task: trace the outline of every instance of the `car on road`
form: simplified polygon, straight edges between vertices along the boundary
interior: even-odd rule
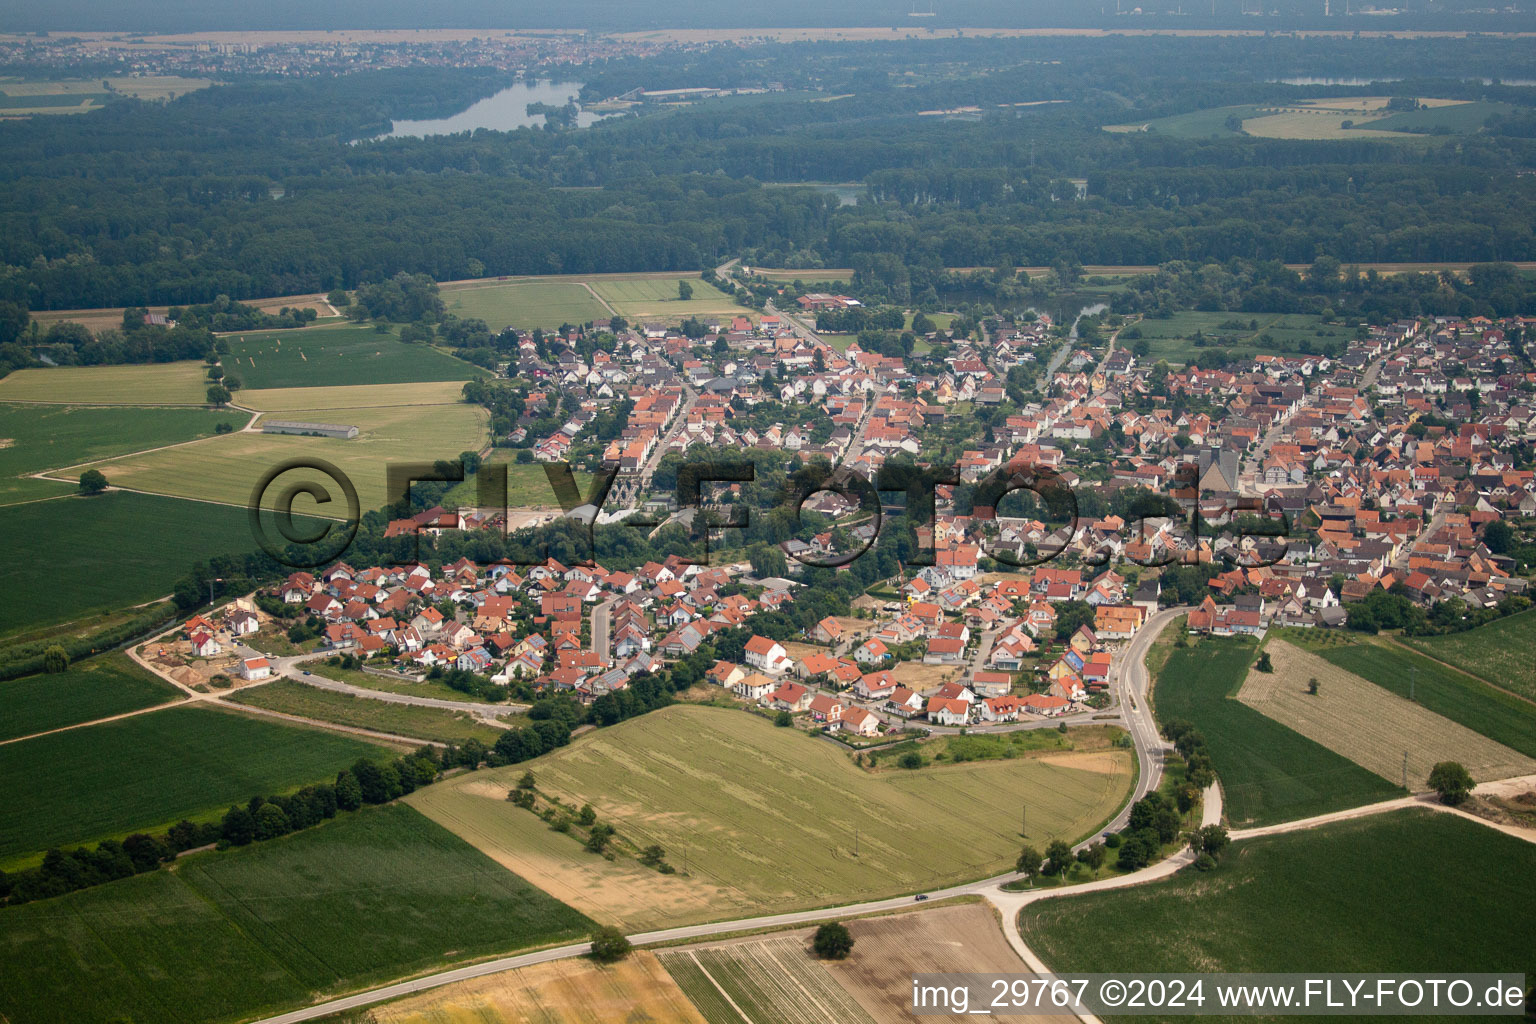
[[[309,676],[313,673],[309,670],[303,670],[303,675],[305,676]]]
[[[914,898],[914,902],[919,902],[928,900],[929,898],[928,894],[917,894]]]

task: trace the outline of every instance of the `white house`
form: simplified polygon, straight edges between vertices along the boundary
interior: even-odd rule
[[[271,668],[266,658],[244,659],[240,664],[238,672],[243,679],[250,681],[269,678],[271,674]]]
[[[748,665],[762,672],[774,675],[781,674],[793,667],[793,663],[783,646],[777,642],[755,634],[745,646],[745,659]]]

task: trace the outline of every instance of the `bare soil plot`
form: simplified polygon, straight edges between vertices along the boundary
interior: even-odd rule
[[[1284,641],[1272,640],[1267,646],[1274,668],[1272,674],[1250,669],[1238,694],[1239,700],[1270,718],[1327,747],[1391,782],[1401,782],[1406,751],[1409,788],[1423,790],[1434,763],[1448,760],[1462,763],[1478,782],[1536,773],[1535,761]],[[1320,682],[1316,696],[1307,693],[1310,678]]]
[[[943,665],[939,664],[925,664],[919,661],[908,661],[900,664],[891,670],[893,678],[900,684],[919,692],[937,687],[960,676],[964,670],[964,664]]]
[[[660,953],[658,958],[712,1024],[875,1024],[858,1003],[810,953],[804,932],[791,936],[781,936]]]
[[[910,1024],[913,1019],[909,1009],[912,975],[918,973],[993,973],[1028,974],[1027,968],[1007,942],[994,911],[987,905],[940,906],[926,911],[847,922],[856,944],[849,960],[826,963],[827,971],[847,989],[877,1024]],[[1047,1020],[1027,1015],[1001,1015],[986,1018],[1013,1021]],[[941,1022],[958,1022],[969,1018],[956,1014],[921,1018]]]
[[[566,959],[453,984],[371,1009],[371,1018],[379,1024],[483,1024],[489,1020],[505,1024],[608,1024],[617,1020],[637,1024],[707,1024],[652,953],[641,951],[613,965],[599,965],[585,958]]]

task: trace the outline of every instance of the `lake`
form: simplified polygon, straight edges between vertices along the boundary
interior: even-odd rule
[[[395,120],[391,132],[375,137],[381,139],[408,137],[421,138],[476,130],[482,128],[507,132],[522,127],[543,127],[546,118],[541,114],[530,115],[526,109],[528,104],[537,102],[559,107],[577,98],[583,82],[556,82],[541,79],[523,81],[476,102],[460,112],[445,118],[421,120]],[[605,115],[583,111],[577,114],[576,127],[588,127]]]

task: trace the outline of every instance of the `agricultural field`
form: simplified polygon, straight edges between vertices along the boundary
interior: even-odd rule
[[[854,998],[837,983],[825,966],[812,958],[804,935],[793,937],[772,937],[659,953],[658,959],[710,1024],[751,1024],[758,1021],[772,1021],[776,1024],[875,1024]]]
[[[592,286],[599,296],[620,315],[632,321],[661,321],[675,323],[690,317],[712,317],[747,315],[748,311],[735,303],[734,298],[696,276],[680,275],[674,277],[658,277],[628,278],[609,276],[592,279]],[[692,297],[686,301],[679,298],[679,285],[686,281],[692,289]]]
[[[0,1016],[46,1024],[93,1020],[167,1020],[213,1024],[249,1019],[442,965],[517,949],[568,942],[587,934],[590,924],[405,806],[392,805],[349,813],[296,835],[228,852],[200,854],[160,871],[5,911],[0,917],[0,956],[8,966],[0,980]]]
[[[849,268],[798,269],[794,268],[763,268],[752,266],[752,273],[770,280],[785,282],[799,281],[808,286],[821,283],[845,285],[851,282],[854,272]]]
[[[30,402],[89,405],[205,405],[208,386],[205,364],[194,360],[169,363],[110,366],[36,368],[17,370],[0,379],[0,402]]]
[[[1074,841],[1091,832],[1123,803],[1133,775],[1127,752],[1045,752],[1040,757],[937,766],[910,772],[869,772],[854,766],[847,752],[733,709],[675,706],[582,736],[570,745],[526,765],[467,776],[411,795],[412,804],[566,903],[634,930],[870,899],[950,884],[1009,870],[1020,843],[1012,813],[999,813],[998,793],[1028,801],[1031,839],[1044,843],[1057,836]],[[662,845],[679,874],[661,875],[627,859],[598,861],[570,836],[553,833],[504,798],[524,769],[535,772],[541,794],[577,807],[589,802],[627,843]]]
[[[489,746],[493,744],[503,730],[483,723],[468,713],[386,702],[321,689],[292,680],[280,679],[273,682],[243,689],[230,698],[238,703],[312,719],[430,741],[458,743],[473,738]]]
[[[274,404],[283,406],[268,413],[271,418],[356,425],[360,435],[350,439],[237,432],[166,450],[130,456],[97,466],[111,483],[135,489],[246,507],[256,484],[267,471],[291,459],[315,457],[330,462],[351,478],[365,512],[386,505],[386,464],[393,462],[429,463],[479,449],[486,443],[487,416],[484,409],[461,401],[456,383],[418,385],[417,404],[391,405],[404,385],[379,385],[389,390],[370,395],[371,387],[285,389],[241,393],[240,400],[262,409]],[[333,510],[303,496],[295,503],[294,512],[325,517],[345,516],[344,502]],[[283,475],[284,484],[310,478],[327,485],[324,474],[305,470]],[[309,393],[311,403],[305,406],[296,391]],[[340,503],[334,482],[326,487]],[[267,492],[274,501],[280,489]]]
[[[97,109],[114,98],[129,97],[150,100],[166,100],[208,87],[214,83],[210,79],[148,75],[69,80],[28,80],[11,76],[0,77],[0,116],[12,117],[31,114],[77,113]]]
[[[826,962],[826,970],[856,999],[876,1024],[910,1024],[910,978],[916,973],[1027,973],[1026,967],[1008,943],[991,908],[980,904],[945,905],[914,913],[854,920],[846,923],[855,941],[855,953],[847,960]],[[941,1022],[957,1022],[965,1018],[940,1014],[926,1019]],[[1024,1021],[1027,1017],[1000,1014],[988,1019]]]
[[[1520,109],[1510,104],[1487,101],[1465,101],[1421,100],[1429,108],[1417,111],[1394,113],[1356,126],[1361,129],[1394,133],[1414,133],[1436,135],[1461,135],[1477,133],[1490,117],[1513,113]]]
[[[32,310],[31,318],[45,328],[57,322],[77,322],[95,333],[105,329],[122,327],[124,307],[100,307],[65,310]],[[337,318],[321,293],[306,294],[258,299],[242,299],[242,304],[275,314],[286,308],[315,308],[320,322],[335,322]],[[166,305],[146,306],[147,312],[167,315],[170,307]]]
[[[585,958],[570,958],[452,984],[369,1009],[370,1024],[482,1024],[491,1020],[505,1024],[609,1024],[614,1021],[666,1024],[707,1024],[651,952],[638,951],[616,964],[602,965]]]
[[[1427,778],[1434,764],[1443,761],[1459,761],[1480,782],[1536,773],[1536,761],[1391,692],[1324,659],[1277,639],[1266,644],[1275,671],[1266,673],[1251,668],[1237,696],[1245,705],[1342,755],[1387,780],[1401,780],[1405,769],[1410,790],[1427,790]],[[1310,679],[1319,681],[1317,695],[1307,693]]]
[[[216,427],[223,422],[233,429],[242,428],[250,417],[238,412],[206,409],[152,408],[132,409],[61,405],[0,405],[0,504],[67,493],[75,489],[72,483],[32,479],[29,474],[213,435]]]
[[[1224,793],[1226,815],[1235,827],[1265,825],[1351,807],[1403,795],[1397,786],[1234,699],[1256,654],[1255,643],[1245,639],[1206,639],[1189,648],[1174,648],[1156,678],[1153,700],[1159,722],[1182,719],[1193,723],[1203,733]]]
[[[516,464],[514,448],[495,448],[482,464],[490,466],[505,465],[507,474],[507,495],[510,508],[519,508],[560,510],[559,501],[549,483],[549,478],[542,463]],[[444,504],[462,507],[479,505],[478,475],[474,475],[450,489],[444,498]],[[572,472],[577,487],[584,501],[592,478],[590,474],[573,468]]]
[[[498,331],[509,326],[527,330],[538,328],[553,330],[564,324],[578,325],[609,317],[609,310],[587,285],[576,279],[551,278],[514,281],[474,281],[442,286],[440,293],[448,312],[463,318],[484,319],[492,331]]]
[[[157,705],[180,699],[181,694],[168,684],[133,663],[123,654],[114,652],[74,664],[63,673],[31,676],[0,682],[0,740],[9,740]]]
[[[0,508],[0,532],[9,537],[27,538],[33,557],[8,559],[0,564],[0,621],[8,631],[65,620],[80,621],[104,611],[159,598],[169,593],[194,562],[222,554],[237,554],[256,549],[244,509],[135,493],[108,493],[87,498],[67,497]]]
[[[168,826],[181,818],[220,816],[232,802],[324,780],[361,757],[382,757],[386,752],[377,745],[352,737],[284,724],[265,718],[199,707],[173,708],[0,746],[0,788],[7,796],[0,808],[0,864],[24,860],[47,849]]]
[[[394,330],[381,334],[370,326],[335,325],[226,335],[231,352],[220,361],[226,372],[239,377],[246,389],[268,389],[399,384],[415,382],[464,381],[486,375],[482,369],[425,344],[403,344]]]
[[[1403,638],[1402,642],[1431,657],[1458,667],[1494,685],[1536,701],[1536,608],[1497,620],[1466,632],[1434,637]]]
[[[1325,964],[1331,972],[1421,971],[1427,963],[1445,972],[1486,970],[1536,972],[1536,945],[1510,940],[1529,931],[1529,909],[1536,904],[1536,846],[1453,815],[1415,809],[1340,822],[1302,832],[1238,841],[1224,855],[1217,870],[1208,874],[1187,871],[1144,886],[1039,901],[1024,908],[1019,925],[1025,941],[1053,971],[1064,972],[1123,971],[1128,962],[1145,972],[1302,972]],[[1473,865],[1490,884],[1468,885],[1463,875],[1447,865]]]
[[[1394,642],[1383,640],[1340,646],[1330,646],[1316,651],[1322,658],[1402,697],[1412,697],[1420,706],[1532,758],[1536,756],[1536,703],[1515,695]],[[1490,648],[1451,654],[1459,665],[1478,655],[1504,658],[1508,650],[1494,646],[1507,637],[1485,636]],[[1517,647],[1530,639],[1512,631],[1506,640]],[[1536,621],[1526,617],[1520,625],[1530,628],[1536,627]],[[1501,620],[1495,627],[1513,620]]]
[[[1220,349],[1248,357],[1269,354],[1298,353],[1305,342],[1317,351],[1329,346],[1343,347],[1350,339],[1350,332],[1341,327],[1322,324],[1320,317],[1310,314],[1286,314],[1214,313],[1182,311],[1168,318],[1144,318],[1121,334],[1118,345],[1133,349],[1142,339],[1147,342],[1148,355],[1138,358],[1145,362],[1167,361],[1172,364],[1198,363],[1204,349]]]
[[[1105,126],[1103,130],[1116,133],[1145,132],[1185,139],[1200,139],[1241,134],[1237,126],[1247,119],[1257,116],[1259,108],[1253,105],[1239,105],[1205,109],[1156,119],[1146,122]]]

